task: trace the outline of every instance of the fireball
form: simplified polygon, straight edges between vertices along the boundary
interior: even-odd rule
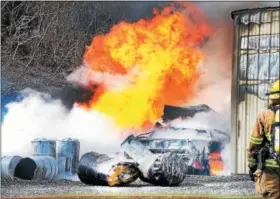
[[[90,73],[87,86],[91,89],[94,85],[95,92],[90,101],[82,105],[89,110],[96,110],[112,117],[118,127],[126,129],[141,129],[149,128],[163,115],[163,109],[165,104],[174,105],[182,105],[187,103],[195,94],[195,86],[201,74],[198,68],[199,64],[204,57],[200,49],[205,42],[206,38],[210,35],[210,27],[201,19],[197,22],[192,18],[184,13],[170,6],[163,9],[162,11],[154,10],[154,16],[150,19],[142,19],[134,23],[129,23],[124,21],[112,27],[108,34],[94,36],[83,57],[84,65]]]

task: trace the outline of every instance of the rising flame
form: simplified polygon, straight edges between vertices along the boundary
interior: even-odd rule
[[[209,154],[208,159],[210,170],[210,174],[211,176],[215,176],[221,174],[224,170],[224,164],[222,160],[221,153],[219,152],[213,152]]]
[[[134,23],[122,22],[112,27],[108,34],[95,36],[84,54],[84,65],[93,73],[106,76],[102,81],[94,75],[91,76],[89,84],[97,86],[95,92],[90,101],[84,106],[91,110],[93,109],[111,116],[119,127],[126,128],[142,129],[146,127],[150,127],[162,116],[163,110],[165,104],[176,105],[182,105],[189,101],[194,95],[194,88],[200,76],[198,66],[203,57],[200,48],[205,42],[210,33],[210,27],[200,19],[198,23],[173,7],[167,7],[160,12],[154,9],[154,17],[151,19],[142,19]],[[121,87],[117,87],[119,78],[115,77],[122,77],[127,80]]]

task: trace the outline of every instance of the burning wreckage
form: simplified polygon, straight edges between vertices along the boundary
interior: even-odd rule
[[[139,177],[142,181],[161,186],[174,186],[180,184],[184,179],[187,174],[208,175],[216,175],[223,170],[223,161],[220,154],[225,144],[229,142],[229,137],[227,133],[220,130],[208,128],[209,129],[179,128],[164,124],[177,118],[192,118],[196,113],[203,112],[214,112],[208,106],[204,105],[185,108],[169,106],[165,106],[163,120],[163,124],[157,123],[156,127],[153,131],[143,134],[137,136],[131,135],[121,144],[122,153],[114,157],[109,157],[108,155],[91,152],[84,154],[81,158],[78,169],[78,175],[81,181],[86,184],[97,185],[103,185],[114,186],[127,184],[133,182]]]
[[[181,9],[167,6],[162,12],[155,10],[153,19],[148,20],[142,19],[132,24],[126,22],[117,24],[106,35],[94,37],[83,56],[83,65],[66,78],[72,83],[86,88],[94,86],[94,95],[89,95],[90,99],[89,104],[81,103],[84,108],[90,110],[94,107],[98,111],[111,116],[120,126],[125,128],[131,125],[143,125],[143,118],[150,110],[156,109],[149,113],[149,124],[155,118],[159,118],[164,104],[177,103],[188,98],[199,76],[197,68],[201,60],[201,53],[199,49],[211,35],[211,27],[204,23],[204,16],[190,15],[190,18],[181,13]],[[224,142],[229,137],[224,133],[211,127],[207,129],[192,126],[184,127],[171,126],[168,121],[179,118],[186,119],[194,117],[198,112],[211,112],[210,108],[204,105],[184,108],[165,106],[163,120],[155,126],[154,130],[145,134],[135,137],[131,135],[121,145],[123,152],[117,156],[110,156],[93,152],[84,154],[79,161],[77,157],[79,146],[78,142],[71,141],[71,147],[57,147],[61,144],[56,145],[56,153],[40,153],[40,159],[36,154],[30,158],[16,159],[17,167],[13,162],[13,158],[4,160],[10,165],[15,166],[15,172],[6,172],[7,174],[27,179],[63,179],[72,174],[77,174],[80,180],[86,184],[115,186],[130,183],[139,178],[154,185],[169,186],[180,184],[188,173],[197,174],[215,175],[216,163],[212,164],[216,160],[221,162],[220,151]],[[123,73],[125,78],[116,85],[112,86],[112,82],[118,82],[113,79]],[[127,88],[119,92],[112,92],[120,87],[128,81]],[[113,98],[116,103],[108,107]],[[199,18],[195,26],[191,24]],[[144,90],[139,98],[138,92]],[[130,38],[128,42],[122,38]],[[187,62],[188,70],[184,70]],[[134,119],[132,117],[131,110],[133,110]],[[121,111],[125,108],[130,111]],[[174,38],[170,40],[171,33]],[[141,42],[143,37],[146,42]],[[124,117],[129,121],[123,121]],[[132,33],[136,37],[131,37]],[[147,71],[147,75],[142,71]],[[127,96],[130,100],[128,104]],[[143,106],[139,106],[140,101]],[[154,103],[145,103],[149,101]]]
[[[111,156],[94,152],[89,152],[84,154],[79,161],[80,141],[70,138],[56,141],[44,139],[36,139],[32,141],[33,149],[32,157],[22,158],[20,156],[2,157],[1,162],[1,175],[4,179],[16,177],[27,180],[52,180],[67,179],[73,180],[78,177],[82,183],[93,185],[117,186],[129,184],[139,178],[145,182],[160,186],[175,186],[180,184],[184,179],[187,174],[202,175],[216,175],[223,170],[223,161],[220,154],[225,144],[229,143],[229,137],[227,133],[210,127],[206,128],[200,128],[180,127],[174,126],[169,122],[179,118],[184,119],[193,118],[198,113],[216,113],[205,105],[198,105],[185,108],[169,106],[165,106],[162,121],[157,123],[152,131],[138,136],[131,135],[126,138],[121,145],[121,152],[116,155]]]

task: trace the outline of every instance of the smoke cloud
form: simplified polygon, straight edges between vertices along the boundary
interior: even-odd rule
[[[188,104],[206,104],[230,120],[231,87],[232,58],[233,40],[233,22],[231,18],[231,12],[240,9],[248,9],[271,6],[279,6],[279,2],[193,2],[193,4],[200,7],[208,18],[211,25],[214,29],[214,33],[203,48],[204,55],[204,59],[201,65],[202,72],[204,73],[198,85],[196,97]]]
[[[64,88],[58,91],[52,91],[50,94],[51,98],[53,99],[60,100],[63,104],[68,110],[72,109],[75,103],[81,103],[88,102],[91,98],[94,93],[95,90],[94,89],[90,90],[82,87],[80,86],[72,86],[71,84],[71,86]]]
[[[194,126],[192,127],[202,126],[200,127],[210,126],[226,132],[229,134],[230,130],[231,91],[232,58],[233,42],[233,21],[230,12],[241,9],[248,9],[271,6],[279,6],[279,2],[193,2],[200,7],[208,18],[215,32],[203,48],[204,58],[200,67],[203,73],[203,74],[197,87],[197,91],[196,95],[191,102],[186,105],[201,104],[206,104],[219,113],[220,117],[215,116],[213,113],[198,113],[192,120],[184,121],[176,121],[175,125]],[[224,147],[221,153],[221,157],[223,158],[225,169],[220,175],[230,175],[230,150],[231,148],[230,143],[224,143]]]
[[[221,157],[223,161],[224,165],[224,170],[218,175],[230,175],[231,173],[231,169],[230,171],[231,165],[231,146],[229,143],[224,145],[222,150],[221,153]]]
[[[169,122],[168,125],[169,126],[175,127],[178,128],[183,128],[202,129],[216,129],[228,133],[230,129],[228,127],[228,121],[220,115],[217,113],[213,111],[209,111],[211,112],[206,112],[196,113],[194,117],[185,119],[179,118]]]
[[[34,138],[41,137],[52,139],[61,139],[67,137],[73,137],[79,139],[81,143],[81,154],[90,151],[95,150],[102,153],[108,153],[115,152],[120,146],[122,140],[121,133],[118,129],[116,129],[113,121],[105,115],[94,111],[88,112],[75,105],[70,111],[64,107],[60,100],[53,100],[50,95],[42,93],[29,89],[25,89],[22,93],[23,99],[22,101],[9,103],[7,106],[8,112],[3,121],[1,138],[2,146],[2,154],[16,154],[24,156],[30,155],[32,152],[31,142]]]
[[[204,59],[202,63],[201,62],[203,75],[198,85],[197,92],[195,98],[189,104],[206,104],[212,108],[216,111],[222,114],[226,114],[230,111],[231,85],[231,71],[232,57],[231,51],[232,45],[231,41],[232,36],[227,28],[229,26],[224,26],[216,29],[215,35],[211,38],[210,38],[208,43],[203,47]]]
[[[89,87],[96,84],[98,85],[102,84],[107,89],[116,91],[120,91],[125,88],[126,88],[131,84],[132,84],[135,79],[138,74],[139,76],[139,69],[136,67],[131,68],[128,72],[128,73],[123,75],[117,74],[112,74],[108,72],[103,72],[95,71],[91,69],[85,65],[82,65],[67,77],[67,80],[75,85],[83,86],[88,88]]]

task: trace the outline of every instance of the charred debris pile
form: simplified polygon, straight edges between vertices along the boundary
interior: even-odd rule
[[[219,156],[215,155],[216,159],[212,160],[208,157],[213,157],[213,153],[220,153],[223,142],[229,138],[224,134],[214,129],[205,130],[184,128],[180,129],[168,126],[161,125],[178,118],[191,118],[200,112],[214,111],[206,105],[199,105],[185,108],[170,106],[165,106],[164,113],[161,123],[157,123],[153,131],[137,136],[131,135],[127,137],[121,145],[121,151],[112,156],[95,152],[84,153],[79,160],[80,144],[79,140],[70,138],[59,140],[36,139],[32,141],[33,153],[31,157],[23,158],[19,156],[5,156],[1,158],[1,169],[2,179],[11,179],[15,177],[26,180],[57,180],[61,179],[78,180],[86,184],[92,185],[111,186],[118,186],[128,184],[133,182],[138,178],[145,182],[160,186],[175,186],[180,184],[188,174],[211,175],[215,175],[211,170],[222,170],[222,160]],[[215,140],[214,133],[225,136]],[[218,161],[219,163],[213,164],[213,161]]]
[[[215,111],[208,106],[203,104],[201,105],[185,107],[178,107],[169,105],[165,105],[164,109],[164,113],[162,117],[162,120],[165,122],[171,121],[178,118],[183,118],[192,117],[196,114],[202,112],[206,112]]]

